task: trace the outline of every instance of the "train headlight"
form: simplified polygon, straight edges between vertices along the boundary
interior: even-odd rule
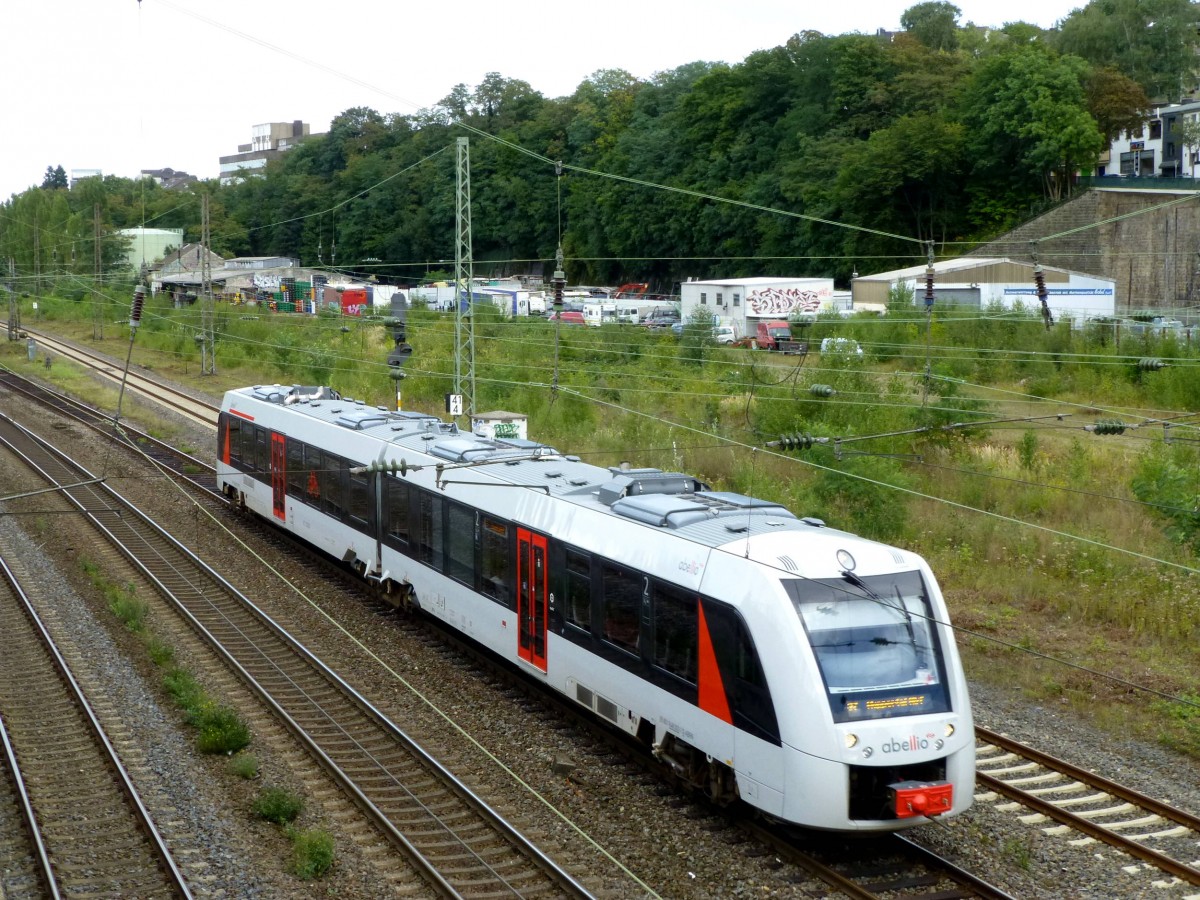
[[[846,749],[852,749],[858,744],[859,740],[858,735],[848,732],[844,734],[844,741]]]
[[[839,565],[845,572],[853,572],[856,565],[856,561],[850,552],[844,549],[839,549],[836,554],[836,558]]]
[[[954,725],[951,723],[946,723],[944,730],[944,735],[948,738],[954,735],[956,730]]]

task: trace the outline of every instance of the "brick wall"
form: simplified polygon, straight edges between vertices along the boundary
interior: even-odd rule
[[[1036,241],[1037,259],[1044,264],[1115,280],[1117,314],[1156,308],[1200,307],[1200,192],[1093,188],[1001,237],[969,252],[969,256],[1005,256],[1028,262],[1034,256],[1031,241]]]

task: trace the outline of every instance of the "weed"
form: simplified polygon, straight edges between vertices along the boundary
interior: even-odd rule
[[[185,670],[177,667],[170,670],[163,678],[163,685],[179,707],[190,715],[197,710],[205,700],[205,695],[203,689],[191,674]]]
[[[201,753],[212,754],[233,754],[245,748],[250,742],[250,734],[248,726],[236,711],[228,707],[207,702],[192,719],[198,730],[197,747]]]
[[[259,766],[257,758],[253,754],[245,753],[238,753],[229,760],[229,769],[231,773],[241,778],[249,780],[256,779],[259,775]]]
[[[275,824],[284,825],[294,821],[303,809],[304,805],[303,798],[284,789],[276,787],[269,787],[262,790],[253,805],[253,811],[260,817]]]
[[[329,870],[334,861],[334,843],[332,837],[328,832],[316,829],[300,830],[293,829],[289,833],[293,846],[293,871],[296,876],[304,880],[309,880],[319,877]]]
[[[175,650],[173,646],[152,633],[147,632],[143,636],[143,643],[152,662],[160,668],[164,668],[173,662]]]
[[[125,590],[113,588],[105,591],[107,596],[109,609],[121,620],[130,631],[141,634],[145,629],[145,619],[149,611],[149,607],[147,603]]]

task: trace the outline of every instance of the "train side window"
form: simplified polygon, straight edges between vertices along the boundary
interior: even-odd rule
[[[481,592],[509,608],[513,608],[511,564],[512,559],[509,536],[509,527],[506,522],[484,515],[482,519],[481,538]]]
[[[290,438],[287,443],[287,471],[288,493],[293,497],[303,498],[307,479],[307,473],[304,467],[304,443]]]
[[[454,503],[446,502],[447,529],[446,552],[446,574],[463,584],[474,587],[475,565],[475,533],[476,515],[473,509]]]
[[[400,549],[407,551],[409,544],[410,518],[410,487],[407,483],[392,477],[385,477],[383,481],[387,491],[387,533],[392,543]]]
[[[372,519],[371,510],[371,492],[367,474],[350,472],[347,468],[347,475],[349,488],[348,503],[349,515],[356,524],[361,525]]]
[[[638,653],[639,618],[642,601],[644,575],[628,572],[606,563],[602,568],[603,621],[603,635],[606,640],[633,653]]]
[[[329,515],[341,520],[345,515],[347,498],[344,478],[346,473],[343,461],[335,455],[322,452],[322,468],[323,472],[322,485],[322,510]]]
[[[590,556],[575,550],[565,549],[566,593],[563,611],[566,622],[590,633],[592,629],[591,622],[591,593]]]
[[[425,491],[420,492],[418,532],[419,545],[419,559],[437,571],[442,571],[443,557],[443,505],[442,498]]]
[[[326,480],[326,474],[323,468],[324,463],[322,452],[317,448],[305,444],[304,453],[304,466],[306,482],[305,481],[304,496],[305,502],[313,506],[320,507],[324,484]]]
[[[703,603],[706,624],[733,713],[735,725],[776,743],[780,741],[778,725],[769,689],[751,637],[743,621],[736,611],[706,598]]]
[[[656,584],[654,588],[653,608],[654,626],[654,661],[657,666],[693,684],[697,684],[698,602],[696,595],[671,586]]]
[[[254,435],[253,469],[256,473],[264,475],[270,471],[270,434],[265,428],[254,426]]]

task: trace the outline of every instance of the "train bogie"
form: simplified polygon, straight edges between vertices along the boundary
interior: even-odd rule
[[[651,469],[599,468],[534,443],[483,439],[430,416],[366,407],[322,389],[244,388],[226,395],[220,424],[218,480],[225,492],[253,511],[351,566],[386,595],[435,616],[616,727],[640,739],[681,778],[721,802],[740,800],[777,819],[834,830],[890,830],[961,811],[971,802],[975,744],[966,687],[937,583],[920,557],[800,519],[774,503],[710,489],[690,476]]]

